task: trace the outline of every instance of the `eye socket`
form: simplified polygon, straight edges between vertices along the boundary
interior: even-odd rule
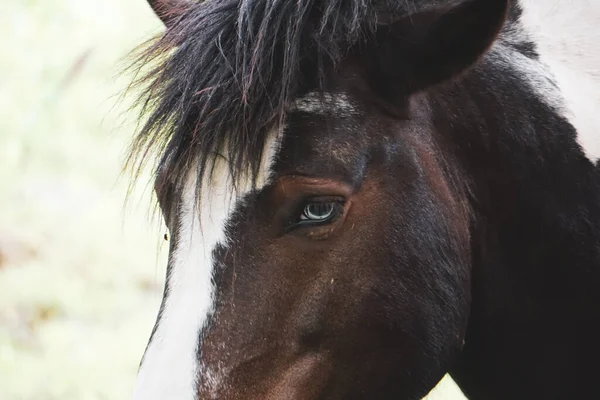
[[[271,217],[272,234],[277,238],[289,234],[296,237],[304,237],[314,240],[322,240],[338,236],[352,205],[352,199],[355,189],[352,185],[331,179],[321,178],[313,178],[301,175],[285,175],[278,178],[273,188],[272,206],[271,210],[265,210]]]

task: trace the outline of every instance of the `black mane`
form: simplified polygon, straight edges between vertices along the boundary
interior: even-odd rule
[[[138,135],[134,141],[128,163],[142,165],[152,153],[160,155],[156,186],[159,199],[165,194],[167,186],[176,191],[180,190],[187,170],[197,164],[199,177],[209,171],[216,156],[224,156],[228,161],[234,183],[245,172],[256,180],[261,155],[269,130],[280,126],[290,102],[305,88],[322,92],[326,75],[334,69],[352,47],[374,36],[379,21],[391,21],[416,10],[413,1],[375,0],[213,0],[204,2],[193,2],[185,13],[175,21],[163,36],[144,50],[133,65],[139,70],[158,60],[157,65],[135,83],[144,87],[140,100],[143,114],[147,116]],[[427,5],[434,5],[435,1],[426,1]]]

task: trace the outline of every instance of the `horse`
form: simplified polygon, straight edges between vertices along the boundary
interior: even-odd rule
[[[140,53],[135,65],[146,72],[135,83],[141,85],[142,125],[133,142],[129,162],[139,166],[156,156],[154,186],[159,206],[170,235],[167,277],[158,317],[141,362],[133,396],[135,400],[248,399],[421,399],[449,372],[469,399],[566,399],[595,397],[600,365],[600,173],[600,107],[600,6],[592,0],[573,2],[522,0],[153,0],[148,1],[167,29]]]

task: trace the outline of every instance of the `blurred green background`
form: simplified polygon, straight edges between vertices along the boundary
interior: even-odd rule
[[[126,113],[130,99],[118,100],[132,76],[119,74],[125,65],[124,59],[133,48],[161,31],[162,27],[144,0],[2,0],[0,21],[0,400],[33,399],[126,399],[130,397],[138,364],[152,327],[161,297],[166,248],[161,239],[164,232],[160,218],[153,218],[152,192],[145,175],[128,201],[125,205],[129,176],[120,174],[127,148],[135,129],[136,113]]]
[[[161,298],[167,246],[162,239],[165,229],[154,213],[152,192],[147,171],[125,204],[129,175],[120,175],[127,148],[135,130],[136,113],[127,111],[131,97],[118,101],[133,76],[121,74],[128,52],[163,29],[144,0],[3,0],[0,22],[0,400],[105,399],[117,400],[130,398],[139,361],[152,328]],[[462,398],[452,385],[434,398],[453,399]]]

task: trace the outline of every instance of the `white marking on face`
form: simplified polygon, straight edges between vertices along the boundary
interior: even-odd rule
[[[323,93],[311,92],[303,97],[296,100],[291,107],[289,111],[298,111],[316,114],[330,114],[342,116],[348,116],[357,114],[357,109],[351,101],[347,93]]]
[[[222,372],[222,366],[218,365],[215,367],[209,366],[201,363],[199,373],[202,377],[203,393],[207,394],[212,399],[218,399],[218,390],[222,388],[222,379],[224,375]]]
[[[219,244],[226,245],[228,240],[225,234],[225,226],[237,206],[251,190],[250,179],[237,183],[235,191],[226,164],[222,159],[217,159],[210,183],[204,187],[201,195],[200,210],[196,207],[196,175],[192,169],[187,180],[179,212],[179,225],[178,240],[174,253],[170,255],[170,274],[167,284],[167,294],[161,316],[152,339],[149,344],[139,371],[133,396],[133,400],[163,400],[167,399],[194,400],[197,396],[198,373],[211,373],[204,381],[214,385],[221,381],[217,371],[198,366],[197,354],[200,333],[213,310],[215,295],[212,280],[214,265],[213,251]],[[280,139],[278,132],[273,132],[269,137],[265,146],[257,186],[258,191],[267,184],[270,177],[272,164],[279,147]]]
[[[519,0],[523,13],[521,19],[523,30],[522,35],[531,39],[536,45],[540,60],[537,66],[537,74],[533,71],[527,71],[533,80],[532,86],[571,123],[577,132],[577,141],[588,158],[595,163],[600,157],[600,92],[600,30],[597,26],[600,22],[600,2],[596,0],[574,0],[570,1],[558,0]],[[550,91],[546,81],[552,81],[556,88]],[[524,64],[517,60],[517,64]]]

